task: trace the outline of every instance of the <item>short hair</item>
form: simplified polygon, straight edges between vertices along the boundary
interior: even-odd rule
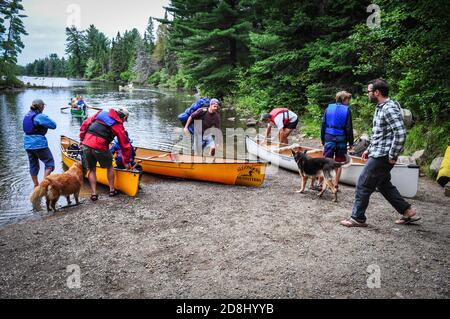
[[[271,114],[269,113],[263,113],[261,116],[261,120],[264,121],[266,121],[270,119],[271,118]]]
[[[352,94],[346,91],[341,91],[336,94],[336,102],[339,103],[343,103],[346,99],[350,99],[352,96]]]
[[[369,82],[369,84],[372,84],[372,90],[374,91],[378,90],[384,98],[389,96],[389,88],[388,84],[385,80],[380,78],[381,79],[375,79]]]

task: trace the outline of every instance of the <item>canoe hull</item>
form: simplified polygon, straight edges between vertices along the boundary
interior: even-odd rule
[[[257,187],[263,184],[265,177],[265,171],[267,163],[248,161],[225,161],[220,159],[206,158],[193,157],[186,155],[182,155],[177,158],[170,158],[174,156],[167,152],[165,157],[162,151],[137,148],[136,153],[136,160],[139,160],[144,172],[149,173],[180,178],[234,185]],[[157,154],[155,159],[147,159],[152,154]]]
[[[391,182],[398,190],[403,197],[414,197],[417,193],[418,188],[419,170],[418,166],[410,166],[397,163],[391,171]],[[259,144],[253,139],[249,137],[246,137],[246,143],[248,152],[265,160],[270,162],[274,165],[293,171],[298,172],[298,168],[293,157],[294,156],[282,155]],[[356,157],[351,157],[352,161],[351,165],[343,168],[340,180],[340,182],[351,185],[356,185],[359,177],[364,167],[361,159]],[[313,157],[317,157],[321,156],[322,152],[321,150],[306,148],[311,152]]]
[[[139,184],[139,171],[130,171],[124,170],[114,169],[114,188],[128,195],[133,197],[137,195]],[[73,143],[79,144],[76,141],[64,136],[61,136],[61,143],[62,159],[65,165],[69,167],[76,161],[80,161],[71,157],[70,157],[68,152],[66,152],[65,148]],[[108,186],[107,170],[103,168],[97,167],[96,172],[97,182],[104,185]],[[86,172],[85,178],[87,178],[89,172]]]
[[[72,109],[70,110],[72,115],[78,117],[84,117],[86,116],[84,111],[81,109]]]

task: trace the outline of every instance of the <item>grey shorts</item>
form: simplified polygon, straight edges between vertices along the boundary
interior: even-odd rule
[[[97,162],[99,163],[101,168],[108,168],[112,167],[112,154],[108,151],[104,151],[106,152],[96,150],[89,147],[85,145],[82,145],[83,163],[83,167],[85,168],[92,169],[96,168]]]

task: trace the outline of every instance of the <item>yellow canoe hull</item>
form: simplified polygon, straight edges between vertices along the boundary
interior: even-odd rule
[[[137,195],[139,184],[139,172],[135,170],[126,170],[114,169],[114,185],[115,189],[120,191],[128,195],[133,197]],[[67,152],[67,148],[72,144],[79,144],[78,142],[65,136],[61,136],[61,145],[62,159],[65,165],[69,167],[76,161],[80,161],[71,157],[69,152]],[[98,166],[97,165],[96,172],[97,182],[104,185],[108,186],[107,170]],[[87,171],[85,177],[87,178],[89,171]]]
[[[172,154],[164,151],[148,149],[138,147],[136,150],[136,160],[140,161],[143,171],[149,173],[167,176],[211,182],[234,185],[257,187],[263,184],[265,177],[267,162],[236,160],[230,160],[218,158]]]

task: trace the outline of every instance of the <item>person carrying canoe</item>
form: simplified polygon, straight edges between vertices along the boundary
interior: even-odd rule
[[[126,134],[123,123],[127,121],[129,116],[128,110],[124,108],[119,108],[118,110],[112,109],[108,111],[100,111],[93,116],[84,121],[80,129],[80,140],[82,145],[83,163],[84,167],[89,169],[89,175],[88,177],[92,192],[91,196],[91,200],[96,201],[98,197],[96,190],[96,167],[98,162],[102,168],[106,168],[109,187],[109,197],[119,194],[114,188],[114,169],[112,165],[112,156],[109,150],[110,143],[117,137],[122,153],[122,161],[126,169],[131,169],[130,161],[132,152],[132,147]]]
[[[352,151],[354,139],[352,121],[352,116],[350,111],[349,104],[351,98],[351,94],[345,91],[341,91],[336,94],[336,103],[329,104],[323,115],[321,129],[321,141],[324,148],[323,155],[324,157],[334,159],[336,162],[343,163],[347,162],[347,144],[349,147],[349,151]],[[342,168],[337,168],[334,186],[338,188]]]
[[[373,126],[371,140],[368,148],[363,154],[362,158],[367,161],[359,177],[355,192],[355,199],[352,211],[351,218],[341,221],[341,225],[348,227],[367,227],[365,213],[368,206],[371,194],[377,189],[388,201],[402,217],[394,222],[397,224],[409,224],[418,220],[421,218],[416,216],[416,210],[412,208],[411,204],[404,200],[397,189],[391,182],[391,171],[403,149],[406,138],[406,131],[401,111],[397,104],[389,98],[389,87],[386,81],[382,79],[378,79],[370,81],[366,92],[371,103],[376,104],[376,108],[373,121]]]
[[[189,128],[190,124],[195,120],[201,120],[202,127],[201,132],[202,145],[202,149],[209,149],[209,156],[215,156],[215,151],[218,146],[211,134],[205,134],[206,131],[214,127],[220,130],[221,128],[221,120],[220,115],[218,112],[218,108],[220,104],[219,100],[213,97],[210,101],[208,109],[201,108],[196,111],[189,116],[184,127],[184,131],[186,134],[190,134]],[[196,152],[198,152],[198,142],[199,138],[195,137],[197,132],[194,131],[194,140],[193,147]]]
[[[298,120],[298,115],[291,111],[286,108],[274,108],[270,113],[266,113],[262,114],[261,119],[264,123],[267,123],[267,127],[265,135],[266,139],[270,137],[272,126],[276,126],[279,130],[278,136],[279,138],[279,142],[283,144],[288,144],[288,137],[297,126],[299,121]]]
[[[52,173],[55,167],[54,158],[48,146],[48,142],[45,136],[49,128],[50,129],[56,129],[57,124],[46,115],[42,114],[46,104],[40,99],[38,99],[33,101],[29,111],[25,116],[23,120],[23,130],[25,134],[23,140],[25,149],[28,155],[30,174],[35,187],[39,185],[38,179],[39,167],[39,160],[43,162],[45,166],[44,178]]]

